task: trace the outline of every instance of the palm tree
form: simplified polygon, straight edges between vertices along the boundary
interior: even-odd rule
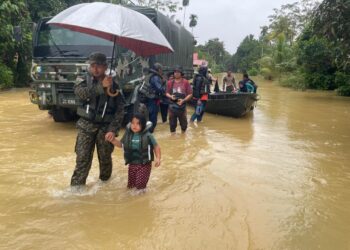
[[[183,22],[182,22],[184,26],[185,17],[186,13],[186,8],[189,4],[189,0],[183,0],[182,3],[182,4],[184,8],[184,13]]]
[[[198,16],[194,14],[191,14],[190,17],[190,21],[189,25],[192,29],[192,36],[193,34],[193,29],[197,24],[197,22]]]

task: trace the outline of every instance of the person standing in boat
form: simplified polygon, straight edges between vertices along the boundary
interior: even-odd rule
[[[176,66],[174,70],[174,79],[168,81],[167,85],[166,96],[170,99],[169,110],[169,118],[170,132],[175,135],[177,124],[177,120],[179,120],[182,132],[184,134],[187,129],[188,124],[187,119],[186,103],[191,100],[192,96],[192,89],[188,81],[183,78],[183,71],[181,66]]]
[[[199,73],[194,76],[193,85],[193,98],[196,102],[195,111],[191,117],[190,121],[193,122],[197,119],[197,122],[201,122],[203,117],[206,105],[210,91],[211,78],[208,77],[207,67],[205,66],[201,66],[198,72]]]
[[[231,93],[235,91],[236,88],[237,90],[235,79],[232,73],[233,72],[229,70],[227,73],[227,74],[223,79],[223,91],[229,93]]]

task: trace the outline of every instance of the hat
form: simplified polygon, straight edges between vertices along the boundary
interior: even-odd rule
[[[152,67],[152,69],[153,69],[158,72],[159,70],[163,69],[163,68],[162,64],[158,63],[154,63]]]
[[[176,72],[176,71],[181,73],[182,74],[183,74],[183,70],[181,66],[177,65],[176,65],[174,69],[174,72]]]
[[[91,54],[90,54],[88,63],[90,64],[107,65],[107,59],[105,54],[99,52],[95,52]]]

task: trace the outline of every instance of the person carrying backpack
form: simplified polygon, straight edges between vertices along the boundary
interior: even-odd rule
[[[190,121],[193,122],[196,120],[201,123],[203,117],[206,105],[208,98],[208,94],[210,93],[210,89],[211,79],[208,79],[207,74],[207,67],[205,66],[201,66],[198,72],[199,73],[194,76],[193,85],[193,99],[196,100],[196,104],[195,111],[191,117]]]
[[[163,87],[162,66],[160,63],[154,63],[154,65],[149,69],[144,81],[139,90],[140,93],[144,96],[143,101],[147,108],[149,113],[149,119],[152,123],[152,127],[148,130],[152,133],[157,125],[157,118],[159,110],[160,100],[165,94],[165,91]]]

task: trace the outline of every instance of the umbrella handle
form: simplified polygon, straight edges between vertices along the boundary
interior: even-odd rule
[[[107,88],[107,94],[112,97],[114,97],[118,95],[119,94],[119,90],[115,90],[115,93],[113,93],[111,88]]]

